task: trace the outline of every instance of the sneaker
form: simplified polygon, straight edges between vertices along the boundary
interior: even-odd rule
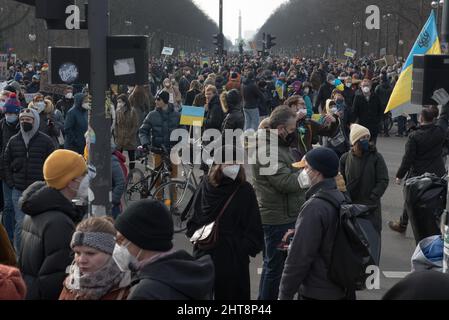
[[[390,229],[399,233],[405,233],[407,228],[407,227],[402,226],[399,222],[391,221],[390,222],[389,220],[388,225]]]

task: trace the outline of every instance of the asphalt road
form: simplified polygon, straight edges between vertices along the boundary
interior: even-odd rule
[[[395,174],[400,164],[404,150],[406,138],[389,137],[389,138],[378,138],[378,148],[385,159],[389,170],[390,184],[385,194],[382,199],[382,206],[384,227],[382,233],[382,251],[380,267],[379,288],[357,292],[357,298],[363,300],[379,300],[385,293],[390,288],[395,284],[411,270],[410,259],[415,249],[415,243],[410,230],[408,230],[405,236],[391,231],[386,224],[390,220],[398,219],[402,211],[403,202],[402,187],[394,184]],[[262,254],[251,260],[250,268],[251,272],[251,284],[252,298],[256,300],[258,293],[258,289],[262,264]],[[192,246],[183,234],[179,234],[175,236],[175,247],[179,249],[184,249],[191,252]],[[248,178],[251,182],[251,170],[247,170]]]

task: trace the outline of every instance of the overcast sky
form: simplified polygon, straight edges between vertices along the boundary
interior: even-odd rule
[[[238,22],[239,10],[242,10],[242,28],[243,38],[245,35],[245,31],[255,31],[261,27],[275,9],[288,0],[223,0],[223,6],[224,34],[228,39],[233,41],[238,38]],[[219,0],[193,0],[200,8],[218,24],[219,16]]]

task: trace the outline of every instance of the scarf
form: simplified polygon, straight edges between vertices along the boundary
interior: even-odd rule
[[[129,278],[128,283],[122,283],[122,280],[126,279],[127,273],[122,273],[111,256],[108,262],[100,269],[92,273],[86,274],[81,274],[78,267],[74,261],[70,267],[69,274],[65,282],[66,288],[75,294],[76,300],[99,300],[113,289],[119,287],[126,287],[130,282],[130,276]]]

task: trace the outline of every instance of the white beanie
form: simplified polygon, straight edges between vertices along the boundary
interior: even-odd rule
[[[351,145],[355,145],[362,137],[367,136],[371,137],[370,132],[368,129],[362,126],[357,124],[353,124],[350,128],[350,141]]]

